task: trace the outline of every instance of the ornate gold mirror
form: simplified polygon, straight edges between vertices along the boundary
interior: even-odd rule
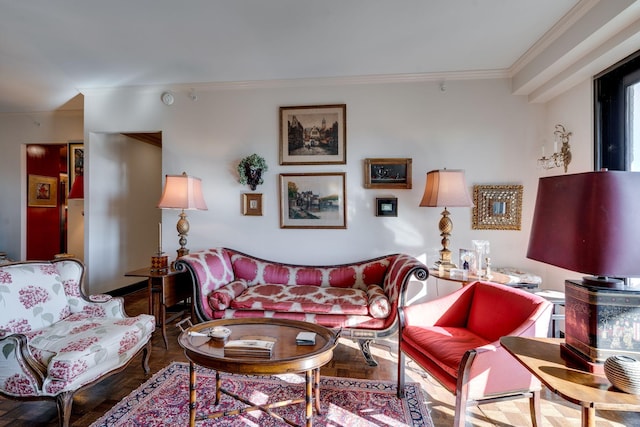
[[[473,220],[472,229],[520,230],[521,226],[522,199],[523,189],[523,185],[474,185],[473,189],[474,195]]]

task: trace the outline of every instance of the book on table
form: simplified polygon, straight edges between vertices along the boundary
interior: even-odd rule
[[[227,342],[224,347],[224,353],[225,357],[244,357],[267,358],[271,357],[275,342],[273,341],[253,339],[244,339],[240,340],[232,340]]]
[[[301,332],[297,335],[296,340],[297,345],[315,345],[315,341],[316,333],[312,332],[308,332],[304,331],[306,332]]]

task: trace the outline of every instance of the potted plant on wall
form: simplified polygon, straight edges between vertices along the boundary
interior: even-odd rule
[[[260,156],[255,153],[242,159],[238,165],[237,169],[239,176],[239,182],[242,184],[248,184],[251,190],[255,190],[258,185],[263,184],[262,174],[268,170],[268,167],[263,157]]]

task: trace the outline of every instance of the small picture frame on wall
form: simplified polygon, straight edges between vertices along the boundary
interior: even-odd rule
[[[412,158],[367,158],[364,162],[364,188],[391,189],[412,189]]]
[[[281,165],[313,165],[346,164],[346,104],[337,104],[335,105],[296,106],[280,107],[280,135],[279,148]]]
[[[393,197],[388,197],[386,198],[376,198],[376,216],[381,217],[398,217],[397,204],[397,198]]]
[[[81,142],[70,142],[68,145],[68,177],[69,175],[68,184],[68,191],[70,191],[76,176],[80,175],[84,175],[84,144]]]
[[[242,211],[243,215],[248,216],[263,216],[262,202],[263,196],[261,193],[244,193],[242,196]]]
[[[57,183],[58,181],[56,177],[43,176],[37,175],[28,175],[28,207],[57,207]]]

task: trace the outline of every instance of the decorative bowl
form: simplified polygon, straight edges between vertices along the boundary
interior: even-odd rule
[[[225,339],[231,334],[231,330],[229,328],[223,327],[212,327],[214,328],[210,328],[207,332],[207,334],[210,338],[219,339]]]
[[[604,366],[604,371],[607,378],[612,384],[614,386],[620,390],[632,394],[640,394],[640,361],[639,361],[632,357],[623,355],[616,355],[606,359]]]

